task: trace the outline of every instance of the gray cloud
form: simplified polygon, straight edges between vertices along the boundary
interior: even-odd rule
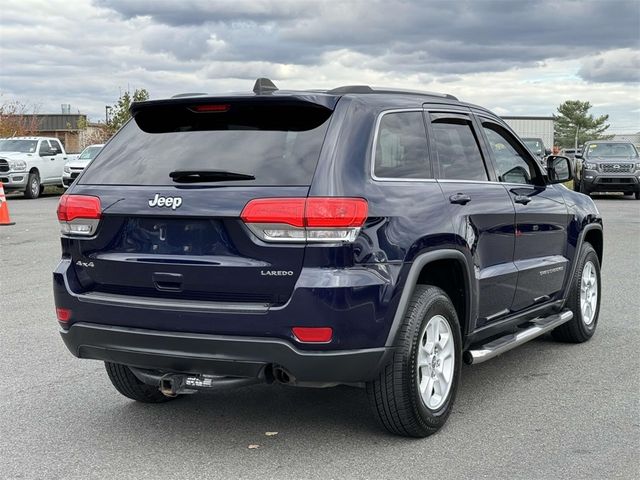
[[[630,112],[640,104],[627,101],[637,92],[640,24],[640,8],[636,1],[431,1],[417,0],[359,1],[243,0],[225,1],[193,0],[172,1],[112,0],[7,0],[0,15],[0,92],[4,98],[16,98],[41,105],[41,111],[58,111],[60,103],[72,103],[74,107],[102,119],[105,104],[113,103],[122,89],[144,87],[156,98],[182,91],[236,91],[250,88],[256,76],[268,76],[287,88],[327,87],[359,83],[449,91],[462,98],[510,112],[551,113],[559,101],[577,95],[613,111]],[[638,115],[628,115],[627,123],[638,122]],[[615,94],[606,86],[616,81]]]
[[[622,49],[603,53],[586,59],[579,70],[578,75],[585,80],[591,82],[640,82],[640,51],[628,49]]]
[[[290,0],[217,2],[191,0],[180,2],[153,2],[122,0],[99,0],[98,4],[114,10],[126,18],[146,17],[157,23],[192,29],[207,28],[226,44],[226,48],[215,52],[215,57],[229,60],[266,61],[307,65],[319,62],[324,54],[341,49],[346,49],[376,58],[378,68],[409,72],[424,71],[446,74],[505,70],[514,66],[531,65],[549,58],[576,58],[593,52],[621,48],[637,48],[640,31],[640,18],[637,1],[536,1],[518,2],[502,0],[470,1],[405,1],[303,2]],[[201,45],[186,45],[178,52],[188,58],[203,55]]]

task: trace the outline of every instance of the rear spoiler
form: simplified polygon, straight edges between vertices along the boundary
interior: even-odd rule
[[[270,130],[308,130],[320,125],[331,115],[340,97],[335,95],[309,94],[244,95],[196,97],[186,97],[138,102],[134,102],[129,110],[139,127],[147,133],[162,133],[183,131],[216,130],[234,128],[262,128]]]

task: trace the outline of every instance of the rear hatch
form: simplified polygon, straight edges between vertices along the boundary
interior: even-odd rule
[[[295,198],[307,196],[334,106],[291,97],[209,98],[148,102],[133,105],[133,118],[100,152],[69,192],[70,196],[79,195],[99,197],[101,213],[95,233],[85,238],[71,237],[66,243],[82,291],[105,294],[236,303],[240,306],[252,304],[283,304],[289,299],[302,267],[305,243],[267,243],[252,234],[240,217],[245,206],[251,199],[280,197]]]

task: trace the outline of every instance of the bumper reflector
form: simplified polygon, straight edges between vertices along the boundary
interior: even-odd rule
[[[302,343],[327,343],[331,341],[333,332],[331,327],[293,327],[292,330],[296,340]]]
[[[57,318],[59,322],[64,323],[68,322],[71,317],[71,315],[72,311],[69,309],[57,307],[56,312]]]

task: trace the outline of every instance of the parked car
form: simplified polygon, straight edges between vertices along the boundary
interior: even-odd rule
[[[580,192],[588,195],[594,192],[621,192],[627,195],[635,195],[635,199],[640,199],[640,160],[638,156],[638,152],[632,143],[623,141],[600,140],[586,142],[582,154],[576,154],[576,158],[581,159],[581,168],[577,188]]]
[[[57,138],[43,137],[13,137],[0,139],[0,179],[6,191],[23,191],[26,198],[33,199],[39,197],[46,185],[61,185],[61,177],[67,156],[63,146]]]
[[[450,414],[459,384],[462,362],[481,363],[546,332],[565,342],[589,341],[598,323],[603,235],[601,216],[591,199],[557,184],[572,178],[567,157],[551,156],[546,171],[509,127],[495,114],[447,95],[347,86],[325,91],[279,91],[271,81],[259,79],[252,95],[188,96],[132,104],[132,118],[71,185],[58,206],[63,256],[53,275],[55,304],[63,341],[74,356],[104,361],[110,381],[122,395],[141,402],[159,403],[187,393],[265,382],[312,387],[346,384],[365,387],[374,414],[388,431],[418,438],[437,432]]]
[[[529,149],[534,155],[538,157],[543,167],[547,167],[546,166],[545,158],[552,153],[550,149],[545,146],[543,140],[540,138],[525,138],[527,137],[521,139]]]
[[[570,159],[575,159],[576,154],[582,154],[582,149],[566,148],[562,148],[559,153],[561,156],[565,156]]]
[[[64,166],[62,178],[62,183],[65,189],[68,188],[75,179],[84,169],[89,163],[100,151],[105,144],[95,144],[86,147],[76,159],[67,162]]]

